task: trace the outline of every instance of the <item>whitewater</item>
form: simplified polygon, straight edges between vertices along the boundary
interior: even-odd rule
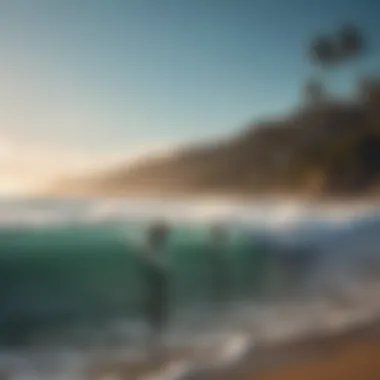
[[[150,222],[163,219],[169,223],[171,230],[168,252],[171,261],[170,278],[170,319],[161,344],[169,359],[166,367],[157,372],[140,375],[139,379],[178,379],[200,370],[234,365],[258,347],[308,336],[334,333],[376,320],[380,313],[380,205],[365,203],[347,204],[343,203],[327,204],[280,199],[251,202],[219,200],[157,200],[82,198],[2,198],[0,204],[0,371],[7,379],[88,380],[87,370],[94,363],[110,360],[135,361],[146,355],[145,339],[147,332],[141,307],[145,289],[139,266],[138,253],[145,241],[145,231]],[[207,253],[209,230],[214,222],[223,223],[228,230],[227,260],[232,280],[228,305],[221,312],[212,302],[211,265]]]

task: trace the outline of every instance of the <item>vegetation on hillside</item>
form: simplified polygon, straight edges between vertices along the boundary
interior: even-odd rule
[[[313,63],[322,68],[322,78],[314,77],[307,83],[305,91],[306,101],[295,114],[282,120],[249,126],[238,135],[210,146],[194,146],[168,157],[144,161],[133,167],[121,167],[96,178],[83,181],[80,187],[76,181],[70,185],[74,191],[103,193],[107,194],[118,193],[144,195],[167,194],[190,194],[219,193],[226,194],[299,193],[325,196],[360,195],[374,194],[380,190],[380,80],[369,77],[360,81],[355,71],[355,79],[359,82],[358,95],[355,100],[336,100],[329,96],[324,80],[326,70],[358,60],[366,51],[367,42],[358,28],[347,24],[332,35],[322,35],[312,40],[309,52]]]

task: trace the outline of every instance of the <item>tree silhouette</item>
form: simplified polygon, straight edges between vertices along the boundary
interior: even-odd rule
[[[319,84],[314,83],[311,87],[311,89],[309,85],[309,95],[312,91],[315,95],[318,91],[320,93],[318,95],[326,94],[327,91],[325,90],[326,86],[323,82],[326,78],[327,73],[340,61],[339,47],[335,40],[332,36],[326,35],[317,35],[311,42],[309,53],[311,60],[314,65],[322,70],[322,75],[324,78],[320,80]]]
[[[350,24],[344,24],[338,31],[337,35],[338,37],[339,51],[341,59],[348,60],[357,58],[364,53],[365,48],[365,44],[364,37],[361,32],[359,28],[354,25]]]
[[[324,68],[329,68],[337,62],[339,54],[338,47],[335,42],[333,38],[329,36],[322,35],[316,37],[312,40],[310,52],[311,58],[313,63]]]
[[[325,89],[323,85],[320,80],[311,77],[305,85],[304,90],[304,95],[303,93],[304,100],[307,105],[311,105],[320,104],[323,100],[325,97]]]
[[[352,24],[345,24],[338,30],[337,35],[337,39],[339,47],[339,53],[341,61],[353,61],[357,63],[359,58],[364,55],[366,48],[366,42],[364,37],[362,33],[359,28]],[[359,75],[357,66],[355,70],[356,74],[357,79]]]

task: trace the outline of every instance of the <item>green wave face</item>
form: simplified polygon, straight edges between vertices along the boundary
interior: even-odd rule
[[[146,277],[146,264],[141,259],[140,254],[145,242],[146,225],[142,223],[105,222],[91,225],[73,225],[30,228],[1,228],[0,233],[0,329],[4,341],[13,330],[24,336],[29,332],[37,329],[54,329],[80,323],[88,324],[102,322],[116,318],[144,318],[144,303],[149,287]],[[216,287],[223,291],[230,301],[257,297],[264,286],[268,266],[265,248],[237,229],[229,231],[228,241],[221,250],[215,250],[210,243],[209,226],[202,225],[180,224],[171,229],[165,254],[169,263],[168,278],[169,309],[172,313],[190,308],[212,308]]]

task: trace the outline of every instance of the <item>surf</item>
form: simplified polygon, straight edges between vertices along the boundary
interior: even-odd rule
[[[374,301],[379,290],[379,274],[375,267],[379,263],[377,230],[380,214],[378,205],[366,204],[347,207],[343,205],[327,206],[292,201],[264,202],[243,202],[179,200],[170,201],[86,198],[82,199],[28,199],[0,200],[0,341],[4,360],[0,366],[16,372],[37,373],[40,379],[60,376],[68,370],[72,379],[91,363],[117,357],[132,361],[145,356],[143,342],[147,332],[141,305],[146,285],[141,275],[138,253],[144,243],[146,230],[152,220],[159,218],[167,221],[172,229],[167,251],[171,261],[169,319],[161,349],[169,353],[182,348],[183,356],[173,361],[179,365],[171,374],[233,364],[256,347],[265,344],[272,344],[309,334],[326,334],[369,321],[379,315],[380,305]],[[231,296],[223,314],[213,306],[211,275],[213,267],[208,252],[210,229],[215,222],[222,222],[228,231],[226,259],[231,279]],[[293,264],[286,257],[287,252],[309,252],[314,261],[308,273],[301,267],[297,269],[300,275],[295,281]],[[55,352],[54,369],[44,369],[42,353]]]

